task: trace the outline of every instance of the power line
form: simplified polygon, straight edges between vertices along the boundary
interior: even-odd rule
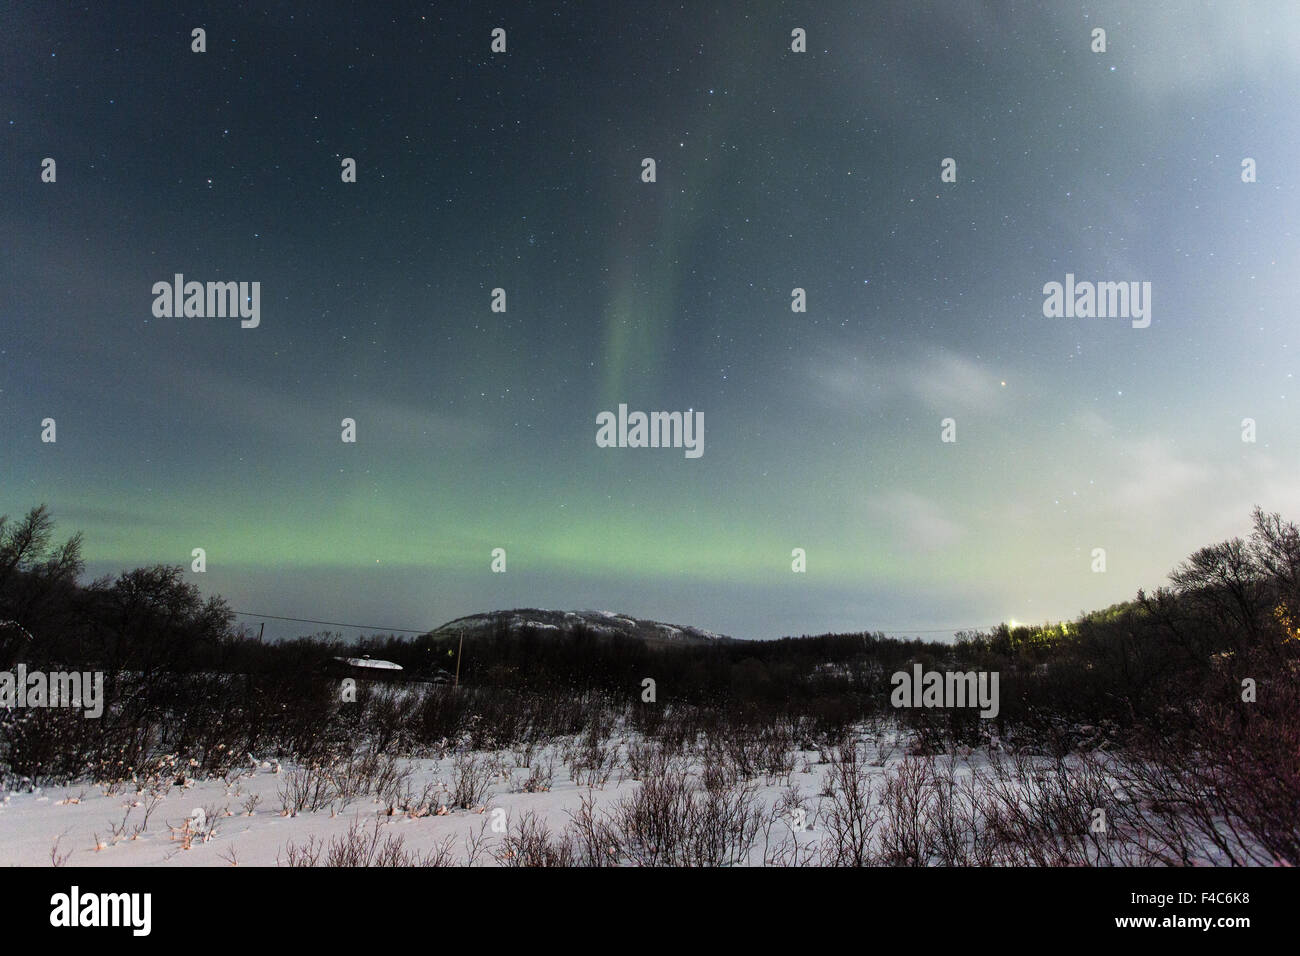
[[[999,623],[988,624],[979,624],[922,629],[907,626],[889,625],[878,625],[872,630],[894,630],[926,633],[944,631],[953,631],[989,629],[998,627]]]
[[[298,618],[249,612],[233,611],[238,615],[275,620],[343,627],[380,632],[423,634],[431,633],[433,629],[429,628],[417,629],[358,624]],[[859,633],[870,633],[882,631],[908,633],[955,633],[959,631],[976,631],[985,629],[986,625],[970,625],[972,626],[922,629],[892,626],[878,626],[868,631],[864,631]]]
[[[330,626],[345,627],[382,632],[397,632],[417,634],[423,634],[430,633],[431,629],[427,628],[421,629],[399,628],[326,621],[256,613],[252,612],[232,611],[238,615],[293,622],[319,624]]]
[[[962,631],[976,631],[985,629],[987,625],[974,625],[970,626],[923,629],[914,628],[889,626],[882,626],[871,629],[872,632],[876,631],[906,633],[954,633]]]

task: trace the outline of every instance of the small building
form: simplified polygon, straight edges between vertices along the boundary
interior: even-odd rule
[[[421,674],[405,670],[401,665],[391,661],[370,658],[367,654],[360,657],[332,657],[326,664],[326,671],[329,676],[376,682],[393,683],[421,683],[439,685],[447,685],[454,683],[454,675],[442,668],[436,667],[431,674]]]
[[[360,657],[333,657],[327,662],[326,671],[332,677],[349,677],[359,680],[393,682],[404,681],[406,676],[402,667],[394,662],[370,658],[367,654]]]

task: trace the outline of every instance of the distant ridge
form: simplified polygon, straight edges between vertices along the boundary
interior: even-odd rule
[[[429,633],[441,637],[463,633],[468,639],[476,633],[488,632],[503,626],[512,631],[527,629],[572,633],[580,625],[598,634],[621,635],[655,644],[698,645],[734,642],[734,638],[687,625],[674,625],[612,612],[595,610],[563,611],[540,609],[516,609],[478,613],[449,621]]]

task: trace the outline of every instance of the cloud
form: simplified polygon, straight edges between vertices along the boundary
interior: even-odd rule
[[[1182,457],[1160,440],[1147,438],[1139,440],[1119,440],[1120,454],[1125,461],[1127,474],[1118,482],[1113,501],[1114,507],[1127,514],[1146,514],[1174,505],[1182,505],[1211,490],[1215,481],[1215,468],[1207,463],[1193,461]]]
[[[352,417],[370,438],[381,435],[415,446],[422,442],[444,448],[471,448],[488,442],[494,431],[485,424],[441,410],[375,396],[373,391],[355,389],[350,397],[341,397],[337,388],[324,381],[290,389],[238,380],[225,374],[205,369],[171,369],[160,374],[159,387],[172,390],[175,401],[198,401],[206,418],[238,423],[275,437],[286,445],[316,441],[324,434],[336,436],[343,417]]]
[[[1109,438],[1114,435],[1115,428],[1109,421],[1099,414],[1091,410],[1084,410],[1075,415],[1075,424],[1090,436],[1098,438]]]
[[[860,411],[892,401],[919,402],[940,415],[959,411],[993,412],[998,406],[1000,380],[976,362],[955,353],[946,353],[895,363],[864,361],[855,356],[838,353],[823,356],[807,370],[823,402],[846,411]]]
[[[1281,83],[1278,78],[1296,74],[1300,59],[1300,6],[1291,1],[1215,4],[1204,0],[1196,4],[1160,2],[1099,4],[1087,19],[1081,18],[1077,7],[1056,4],[1052,9],[1059,16],[1061,35],[1080,38],[1075,42],[1087,43],[1094,27],[1107,29],[1108,54],[1116,58],[1121,78],[1126,79],[1136,95],[1159,104],[1173,98],[1204,102],[1207,93],[1217,88],[1239,89],[1255,82]]]
[[[1119,465],[1107,503],[1114,516],[1128,523],[1160,519],[1173,528],[1191,526],[1206,542],[1246,532],[1251,509],[1257,504],[1267,511],[1280,511],[1284,517],[1300,518],[1300,490],[1291,471],[1265,449],[1245,444],[1243,455],[1234,459],[1219,455],[1198,459],[1182,454],[1167,441],[1154,437],[1133,439],[1115,438],[1108,431],[1104,435],[1117,446]]]
[[[875,496],[868,500],[867,507],[869,514],[888,525],[893,533],[896,550],[916,554],[929,554],[952,547],[964,536],[964,529],[944,515],[942,509],[936,502],[910,491],[894,491]]]
[[[140,528],[162,528],[174,524],[170,519],[165,520],[157,511],[130,510],[114,507],[104,507],[82,504],[72,504],[59,507],[54,513],[55,520],[62,524],[76,525],[83,524],[97,527]]]

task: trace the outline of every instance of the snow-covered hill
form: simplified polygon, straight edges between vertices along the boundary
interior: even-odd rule
[[[689,644],[709,644],[735,640],[729,637],[687,625],[672,625],[612,612],[595,610],[563,611],[539,609],[513,609],[475,614],[453,620],[432,631],[435,636],[462,635],[468,638],[477,633],[487,633],[503,627],[513,631],[528,628],[536,630],[570,633],[581,626],[597,634],[621,635],[654,643]]]

